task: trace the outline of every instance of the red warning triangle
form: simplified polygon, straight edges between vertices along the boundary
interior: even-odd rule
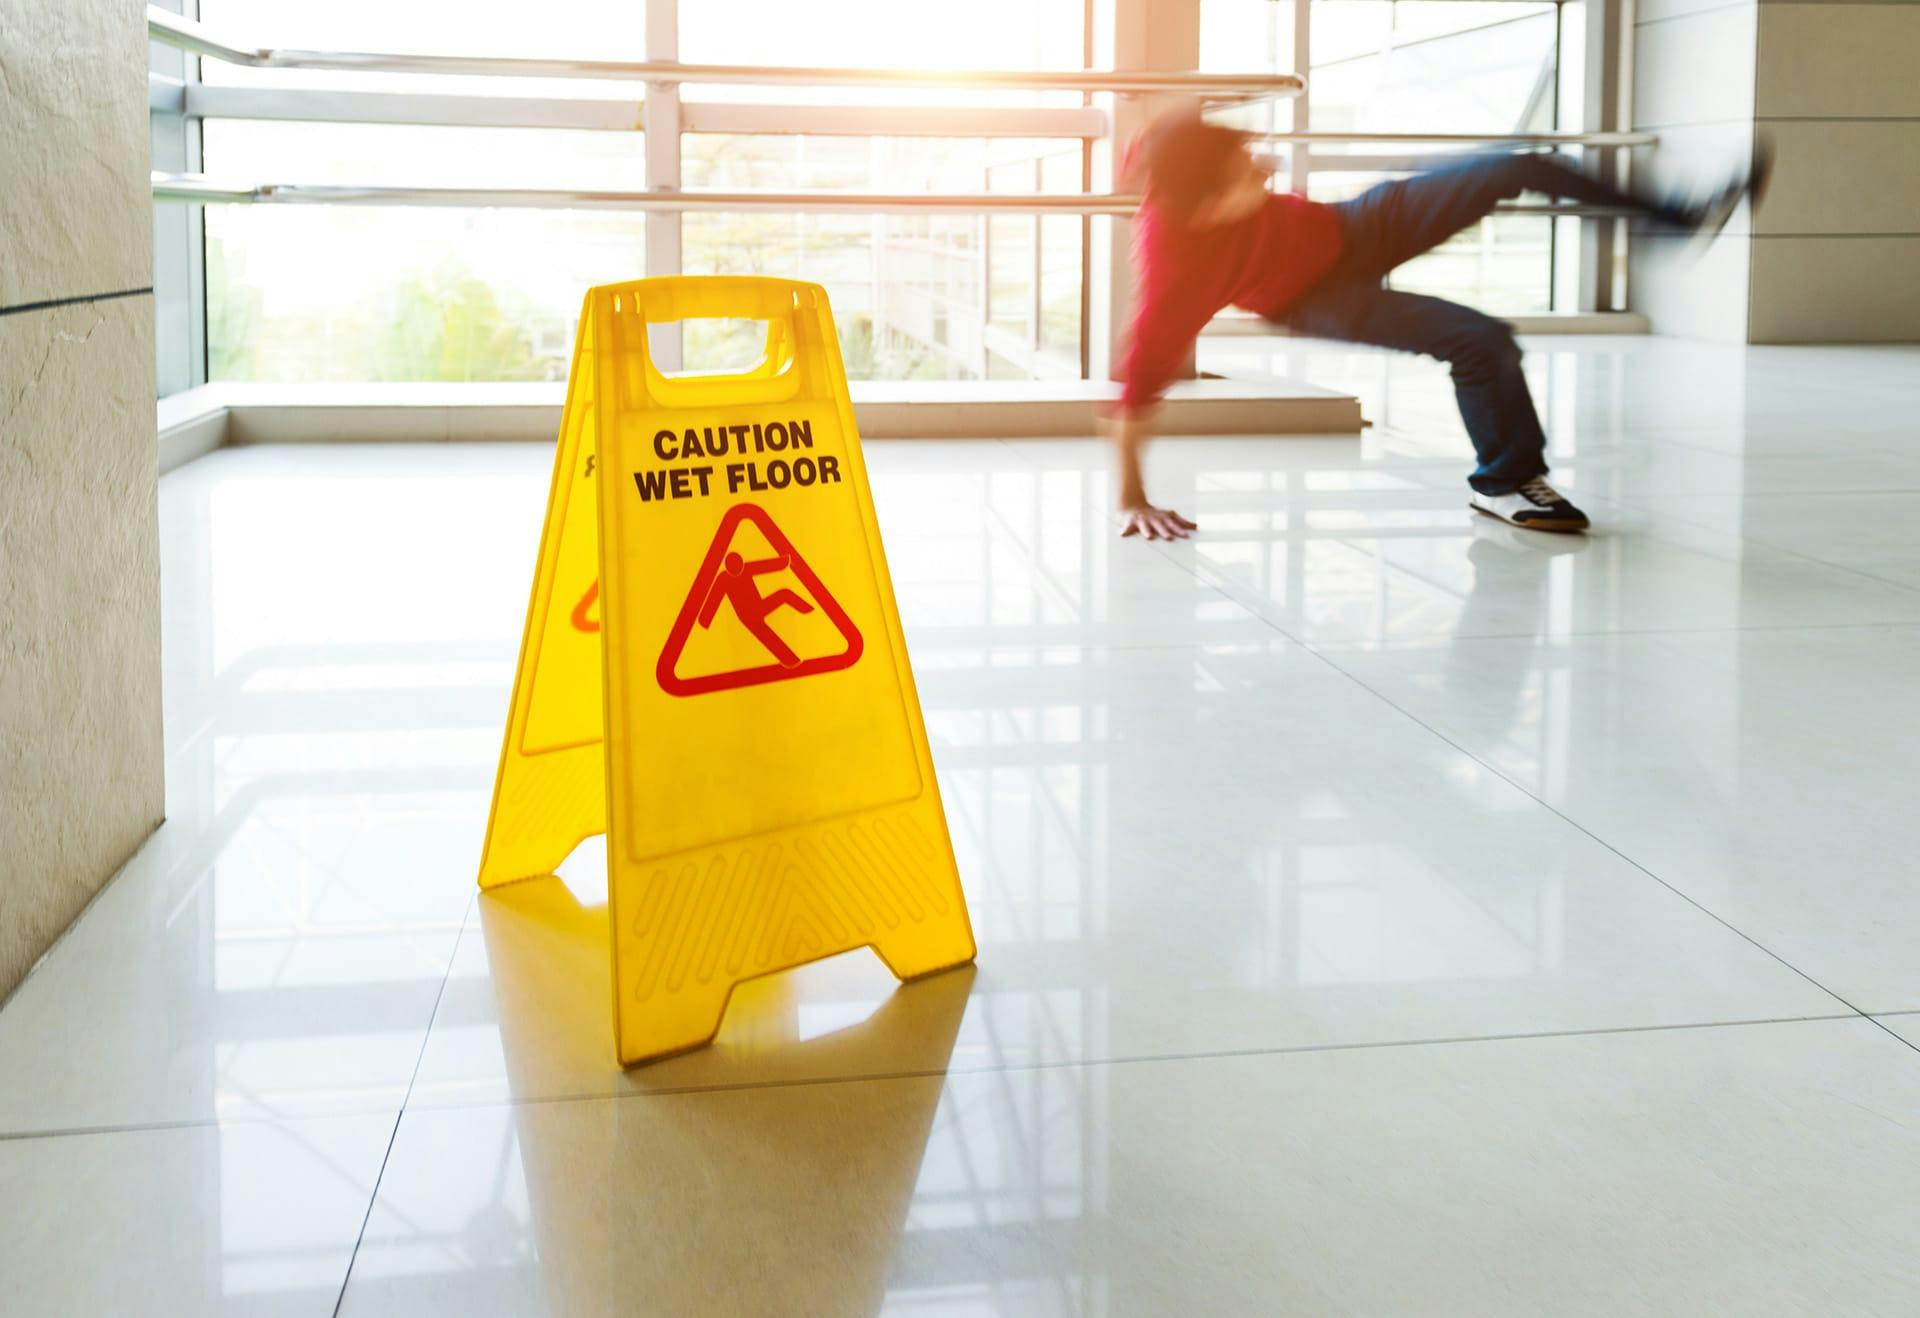
[[[863,639],[851,620],[765,510],[749,502],[732,506],[723,517],[658,660],[655,671],[660,687],[671,695],[688,696],[797,678],[850,668],[862,654]],[[675,671],[694,628],[711,626],[722,608],[729,608],[766,651],[769,660],[762,665],[683,678]],[[784,607],[804,614],[818,608],[846,642],[839,653],[809,658],[800,658],[770,625],[768,618]],[[775,552],[772,559],[750,561],[731,548],[741,521],[750,521]],[[790,570],[811,596],[804,600],[790,590],[763,591],[757,578],[782,569]]]

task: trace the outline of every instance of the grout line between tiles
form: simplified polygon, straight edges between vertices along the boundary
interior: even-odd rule
[[[926,1068],[672,1086],[617,1092],[581,1092],[434,1104],[419,1109],[423,1113],[466,1111],[503,1107],[523,1107],[773,1090],[843,1084],[1008,1075],[1023,1073],[1221,1060],[1251,1059],[1433,1047],[1516,1042],[1813,1023],[1853,1022],[1862,1018],[1859,1012],[1760,1018],[1467,1035],[1145,1054],[1024,1062],[968,1068]]]
[[[1462,643],[1530,641],[1550,646],[1565,641],[1604,639],[1614,637],[1651,637],[1820,632],[1840,630],[1897,630],[1920,631],[1920,619],[1904,621],[1760,624],[1732,627],[1686,628],[1654,628],[1562,631],[1544,635],[1538,631],[1503,633],[1440,633],[1385,640],[1298,642],[1320,653],[1379,653],[1442,648]],[[1207,642],[1195,644],[1202,646],[1226,643]],[[1293,640],[1292,633],[1282,633]]]
[[[1920,1043],[1901,1034],[1888,1025],[1884,1017],[1906,1015],[1912,1013],[1885,1013],[1879,1016],[1870,1015],[1868,1019],[1874,1024],[1901,1044],[1920,1054]]]
[[[1439,740],[1526,796],[1573,828],[1683,900],[1860,1017],[1871,1019],[1866,1012],[1840,994],[1689,894],[1654,872],[1502,771],[1498,767],[1445,734],[1336,661],[1334,656],[1308,646],[1309,650],[1325,664]]]
[[[374,1209],[387,1166],[411,1097],[453,969],[458,963],[458,953],[472,916],[477,894],[470,894],[468,905],[463,912],[460,926],[447,960],[446,967],[420,1046],[400,1107],[394,1114],[393,1123],[378,1172],[368,1197],[366,1208],[344,1271],[332,1313],[335,1318],[340,1314],[355,1263]]]
[[[1857,566],[1833,561],[1750,533],[1744,527],[1740,531],[1730,532],[1703,521],[1691,520],[1684,514],[1666,513],[1640,501],[1663,497],[1651,495],[1588,496],[1601,504],[1610,504],[1649,516],[1657,513],[1688,526],[1714,534],[1728,535],[1739,541],[1834,570],[1844,572],[1907,592],[1920,593],[1920,586],[1876,573]],[[1826,492],[1813,495],[1738,495],[1741,499],[1826,497]],[[1914,493],[1909,491],[1878,491],[1882,493]]]
[[[1253,1058],[1594,1037],[1861,1020],[1880,1021],[1855,1009],[1848,1012],[1495,1033],[1153,1053],[994,1064],[981,1066],[849,1072],[844,1074],[681,1085],[617,1092],[581,1091],[572,1093],[440,1102],[401,1110],[426,1113],[731,1092],[912,1079],[1006,1075],[1027,1072],[1179,1062]],[[0,1134],[0,1142],[267,1123],[290,1119],[281,1116],[31,1131]],[[365,1114],[328,1113],[300,1119],[325,1120]]]

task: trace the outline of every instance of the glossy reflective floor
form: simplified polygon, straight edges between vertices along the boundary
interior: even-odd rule
[[[874,443],[868,458],[981,952],[977,968],[901,988],[864,952],[750,986],[712,1049],[625,1074],[611,1063],[602,868],[591,844],[548,879],[477,899],[472,881],[546,486],[548,452],[504,445],[223,450],[163,481],[170,821],[0,1014],[0,1309],[25,1314],[631,1314],[1915,1313],[1920,1297],[1920,349],[1737,349],[1644,339],[1538,340],[1530,359],[1560,478],[1599,522],[1583,540],[1510,533],[1465,511],[1466,448],[1444,376],[1428,362],[1251,338],[1208,345],[1211,367],[1292,375],[1359,392],[1375,425],[1364,437],[1165,441],[1150,458],[1156,495],[1200,518],[1201,536],[1171,548],[1111,539],[1103,452],[1091,443]]]

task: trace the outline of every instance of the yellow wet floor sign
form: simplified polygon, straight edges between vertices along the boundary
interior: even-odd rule
[[[747,277],[674,277],[593,288],[582,311],[546,518],[480,872],[483,889],[549,873],[585,838],[606,833],[617,1054],[628,1064],[696,1047],[714,1037],[735,984],[812,960],[868,945],[903,980],[970,962],[975,950],[876,522],[826,294],[817,285]],[[650,358],[647,326],[699,317],[765,321],[766,354],[746,373],[699,378],[664,375]]]

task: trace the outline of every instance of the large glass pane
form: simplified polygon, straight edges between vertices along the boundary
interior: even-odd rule
[[[831,294],[851,378],[888,379],[1077,378],[1080,372],[1082,227],[1077,218],[1009,215],[805,215],[692,213],[683,221],[683,268],[689,273],[765,273],[820,281]],[[691,134],[683,138],[683,176],[689,189],[844,190],[894,193],[1079,191],[1082,151],[1080,142],[995,139],[857,138]],[[724,354],[730,346],[701,340],[688,349]],[[709,336],[734,332],[714,325],[691,330]]]
[[[1312,103],[1313,128],[1320,131],[1510,133],[1551,128],[1553,121],[1557,6],[1508,0],[1317,0],[1314,5]]]
[[[643,135],[637,132],[210,120],[204,128],[204,152],[211,175],[263,183],[600,190],[639,190],[645,188],[645,149]]]
[[[201,20],[240,44],[304,50],[635,61],[646,60],[644,0],[545,0],[531,8],[521,0],[228,0],[198,0]],[[436,91],[503,96],[604,96],[637,101],[645,94],[641,83],[548,79],[451,77],[245,67],[203,59],[202,79],[216,84]]]
[[[1312,5],[1311,129],[1329,133],[1436,132],[1502,134],[1553,130],[1560,106],[1558,58],[1559,4],[1519,0],[1298,0]],[[1394,272],[1393,286],[1459,299],[1499,315],[1546,311],[1553,306],[1555,248],[1553,222],[1543,217],[1499,215]],[[1232,67],[1292,68],[1293,6],[1261,0],[1202,0],[1203,66],[1224,71]],[[1311,149],[1308,195],[1331,202],[1356,195],[1376,183],[1446,159],[1451,149],[1402,144],[1326,145]],[[1244,128],[1284,131],[1290,121],[1274,108],[1249,107],[1224,118]],[[1275,186],[1292,187],[1295,178],[1283,170]],[[1297,150],[1280,153],[1284,162],[1295,159]]]
[[[228,207],[207,208],[207,251],[209,378],[216,380],[293,382],[564,380],[582,295],[593,284],[640,277],[644,269],[643,217],[621,213],[366,207]]]
[[[199,0],[200,20],[247,43],[297,49],[620,59],[643,59],[646,4],[640,0],[542,0],[534,7],[521,0],[268,0]]]
[[[635,213],[334,207],[215,208],[208,229],[212,377],[239,380],[551,379],[563,376],[579,296],[586,286],[643,273],[645,221]],[[1082,355],[1083,223],[1072,217],[704,214],[683,219],[685,271],[752,271],[818,280],[833,289],[853,374],[870,378],[1078,377]],[[218,178],[257,183],[633,190],[647,186],[641,133],[215,121],[208,124],[207,171]],[[1084,63],[1084,7],[1079,0],[988,0],[929,47],[920,10],[875,0],[809,6],[733,0],[723,5],[680,4],[680,56],[687,61],[787,65],[1077,69]],[[302,48],[644,59],[645,5],[631,0],[555,0],[531,23],[520,0],[337,0],[204,0],[203,18],[243,41]],[[682,137],[682,185],[690,189],[927,192],[1081,190],[1084,153],[1081,141],[690,135]],[[623,84],[234,69],[209,63],[209,76],[235,85],[424,90],[499,97],[584,96],[637,103],[644,89]],[[912,89],[682,88],[684,94],[767,101],[944,102],[1081,105],[1079,94],[1004,93],[984,98]],[[725,347],[696,339],[730,332],[712,325],[690,329],[690,353]]]
[[[1315,0],[1312,122],[1315,130],[1366,132],[1421,131],[1500,134],[1551,130],[1555,125],[1558,5],[1512,0]],[[1392,286],[1459,300],[1496,314],[1543,312],[1552,308],[1553,233],[1550,219],[1498,214],[1393,272]],[[1404,166],[1419,147],[1363,145],[1316,152],[1309,195],[1329,200],[1352,195]]]
[[[1085,257],[1083,242],[1086,226],[1077,216],[1045,216],[1039,218],[1040,317],[1037,349],[1049,361],[1049,372],[1079,377],[1082,352]],[[1040,157],[1042,192],[1077,192],[1082,190],[1083,154],[1076,144],[1070,148],[1052,151]]]
[[[592,284],[637,277],[644,272],[644,218],[636,213],[329,206],[207,209],[208,373],[213,380],[312,381],[554,380],[564,378],[581,294]],[[638,133],[217,121],[206,124],[206,160],[214,176],[309,184],[597,189],[637,189],[644,186],[644,142]]]
[[[1295,5],[1281,0],[1200,0],[1200,71],[1216,73],[1299,72],[1294,50]],[[1271,96],[1217,112],[1210,117],[1234,127],[1257,133],[1289,132],[1295,124],[1295,99]],[[1278,166],[1274,186],[1282,191],[1291,189],[1293,149],[1277,146],[1273,150]]]
[[[684,62],[818,67],[976,70],[1079,69],[1085,65],[1083,0],[974,0],[963,7],[938,7],[899,0],[835,0],[831,3],[796,4],[791,0],[682,0],[680,7],[680,57]],[[692,84],[684,92],[690,99],[788,102],[955,104],[1081,104],[1076,93],[1012,92],[985,93],[895,88],[704,86]]]

